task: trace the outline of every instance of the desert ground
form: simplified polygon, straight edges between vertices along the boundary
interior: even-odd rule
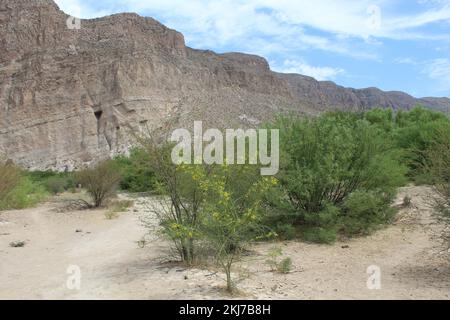
[[[134,206],[116,219],[108,220],[105,216],[105,210],[69,211],[59,210],[60,202],[56,198],[34,209],[0,212],[0,299],[223,299],[230,298],[224,291],[224,277],[220,270],[202,267],[188,268],[175,262],[168,243],[159,235],[156,216],[153,220],[155,228],[150,232],[142,226],[141,217],[146,214],[147,202],[152,199],[136,198]],[[432,190],[426,187],[410,186],[399,191],[397,206],[407,194],[412,198],[411,206],[400,211],[394,224],[368,237],[355,239],[330,245],[317,245],[298,242],[261,243],[254,245],[236,270],[235,278],[239,278],[239,293],[232,298],[249,299],[450,299],[450,255],[447,238],[450,233],[450,227],[433,212],[428,200]],[[266,263],[267,253],[274,245],[282,247],[284,254],[292,258],[294,267],[289,274],[272,273]],[[381,289],[368,290],[367,282],[369,275],[366,269],[373,264],[381,269]],[[81,273],[80,289],[67,287],[69,266],[77,266]],[[10,242],[25,241],[25,247],[11,247]],[[138,243],[144,236],[147,243],[143,248]]]

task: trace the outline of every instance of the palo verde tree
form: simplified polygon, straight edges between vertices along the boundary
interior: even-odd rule
[[[252,241],[271,236],[269,230],[263,227],[261,223],[265,214],[265,202],[267,193],[278,183],[274,177],[261,177],[257,166],[243,165],[217,165],[209,168],[209,174],[200,174],[196,168],[191,167],[185,168],[199,184],[205,196],[200,211],[200,221],[198,230],[200,238],[211,250],[219,267],[223,269],[226,276],[227,289],[231,294],[236,287],[232,277],[233,265],[238,262],[242,253]]]
[[[188,264],[192,264],[196,258],[196,242],[198,239],[198,228],[200,207],[204,200],[204,192],[197,178],[198,174],[207,174],[206,168],[201,166],[196,166],[197,176],[190,171],[186,171],[186,167],[181,165],[179,166],[172,162],[171,156],[173,144],[164,141],[166,140],[159,141],[152,136],[137,137],[144,153],[149,168],[154,174],[156,192],[159,194],[159,201],[149,208],[152,214],[157,214],[165,234],[170,238],[173,243],[177,253],[182,261]],[[146,223],[145,217],[143,222]]]

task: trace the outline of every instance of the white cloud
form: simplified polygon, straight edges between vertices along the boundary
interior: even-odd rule
[[[410,57],[405,57],[407,58],[398,58],[393,61],[398,64],[413,65],[418,65],[418,62],[414,59]]]
[[[330,80],[334,79],[337,76],[345,72],[343,69],[339,68],[323,67],[313,66],[303,61],[293,60],[285,60],[282,66],[277,66],[275,65],[271,67],[276,71],[284,73],[295,73],[309,76],[314,78],[319,81]]]
[[[443,85],[446,86],[446,90],[450,90],[450,59],[444,58],[438,58],[440,59],[429,60],[425,65],[423,69],[422,73],[426,74],[430,79],[437,80]]]
[[[83,17],[92,17],[110,13],[117,7],[122,11],[133,11],[161,17],[167,25],[184,33],[189,44],[201,48],[224,48],[231,45],[261,54],[267,54],[275,50],[292,51],[315,49],[332,52],[361,59],[377,59],[377,55],[370,51],[370,46],[380,45],[379,41],[370,40],[376,38],[409,39],[436,38],[434,39],[450,38],[449,33],[432,35],[420,33],[417,28],[433,23],[450,20],[450,5],[448,1],[432,2],[432,8],[419,14],[399,15],[388,11],[393,0],[314,0],[162,0],[98,0],[96,5],[105,9],[101,11],[92,10],[88,1],[78,0],[56,0],[62,9],[71,13],[79,9]],[[312,33],[311,29],[321,31],[321,34]],[[360,41],[358,47],[354,47],[356,41]],[[283,45],[272,45],[274,41]],[[256,42],[260,47],[253,46]]]
[[[450,90],[450,59],[446,58],[438,58],[434,59],[420,60],[410,57],[405,57],[401,58],[398,58],[393,61],[393,63],[406,65],[412,68],[416,72],[417,72],[421,81],[421,86],[432,85],[435,93],[440,93],[444,92],[447,95]]]
[[[78,18],[85,18],[83,19],[102,17],[113,13],[113,9],[101,10],[93,10],[91,6],[84,1],[80,0],[55,0],[59,7],[66,13]]]

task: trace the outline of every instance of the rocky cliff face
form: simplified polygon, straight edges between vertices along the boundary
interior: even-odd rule
[[[450,106],[450,99],[428,99],[418,100],[403,93],[386,93],[376,89],[353,90],[340,87],[330,82],[319,82],[306,76],[277,74],[271,71],[265,59],[255,56],[233,53],[219,55],[209,51],[200,51],[186,47],[182,34],[167,28],[151,18],[144,18],[134,14],[121,14],[93,20],[82,20],[80,29],[69,28],[67,24],[68,17],[50,0],[0,0],[0,153],[31,169],[73,169],[127,150],[132,142],[130,132],[162,127],[169,121],[190,128],[194,120],[204,120],[208,125],[217,127],[254,126],[278,112],[292,111],[313,114],[332,108],[359,110],[378,106],[398,108],[410,108],[419,103],[444,110]]]

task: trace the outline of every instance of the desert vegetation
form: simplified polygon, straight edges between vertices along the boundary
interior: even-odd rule
[[[82,170],[75,174],[75,181],[84,188],[85,188],[92,200],[92,206],[95,208],[101,207],[108,200],[115,195],[121,180],[121,176],[120,169],[115,162],[108,160],[99,163],[93,167]]]
[[[29,207],[35,205],[47,197],[48,194],[43,186],[31,180],[21,168],[15,165],[10,161],[0,160],[0,210],[13,209],[19,209]]]
[[[368,235],[392,222],[398,208],[391,206],[399,188],[411,183],[433,185],[439,196],[436,202],[441,212],[448,214],[450,205],[450,119],[443,114],[418,107],[408,112],[379,109],[359,113],[341,112],[330,112],[316,117],[304,118],[293,115],[280,116],[264,127],[280,129],[280,169],[277,175],[269,178],[261,176],[258,165],[174,165],[171,160],[172,144],[163,142],[157,143],[150,138],[139,138],[139,147],[133,148],[128,156],[120,156],[74,173],[26,172],[10,162],[2,161],[0,165],[0,209],[20,208],[34,205],[48,194],[58,194],[82,187],[91,198],[90,207],[97,208],[110,203],[109,211],[104,215],[108,219],[113,219],[133,205],[132,201],[111,200],[118,192],[137,193],[155,200],[147,210],[147,214],[157,216],[164,236],[169,240],[180,261],[188,265],[213,264],[224,272],[228,292],[234,292],[236,285],[233,274],[235,265],[254,242],[298,239],[308,242],[329,244],[339,240]],[[294,266],[290,257],[282,255],[281,249],[275,247],[269,253],[267,262],[272,272],[289,273]],[[411,205],[411,198],[405,195],[404,207]],[[141,221],[146,225],[145,214]]]

